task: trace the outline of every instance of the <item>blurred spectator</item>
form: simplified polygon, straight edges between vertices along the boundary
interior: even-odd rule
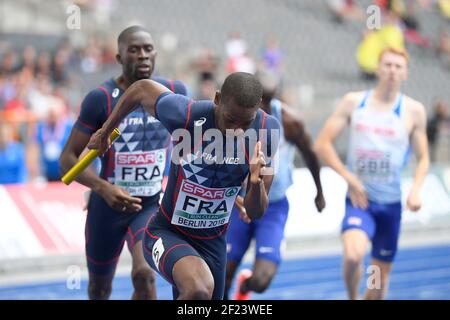
[[[9,112],[20,113],[24,111],[26,111],[27,107],[26,100],[26,88],[24,84],[20,84],[17,78],[13,83],[15,84],[14,93],[14,95],[10,97],[10,98],[6,100],[3,108],[4,110]]]
[[[211,49],[204,47],[200,49],[198,57],[194,61],[191,66],[192,70],[197,73],[197,91],[195,95],[196,98],[201,100],[206,99],[214,99],[215,93],[217,89],[217,81],[216,81],[218,69],[218,64],[219,64],[217,56],[213,53]]]
[[[16,64],[15,57],[15,53],[12,51],[7,51],[4,55],[2,59],[2,61],[0,65],[0,75],[9,75],[13,74],[16,70],[15,71]]]
[[[394,12],[385,12],[382,17],[383,17],[383,24],[381,28],[377,31],[378,35],[383,43],[384,47],[405,48],[405,42],[404,37],[402,31],[402,23],[398,15]]]
[[[226,73],[240,72],[256,73],[256,65],[252,58],[248,54],[246,42],[241,37],[239,32],[233,32],[230,36],[225,45],[228,58],[227,59],[225,67]]]
[[[384,12],[388,11],[394,14],[399,17],[403,16],[406,12],[406,8],[405,3],[403,0],[374,0],[374,3],[380,7]]]
[[[82,50],[81,55],[81,59],[80,68],[83,73],[93,73],[97,71],[101,65],[102,60],[102,56],[101,49],[98,42],[93,39],[90,39],[87,46]]]
[[[361,20],[364,18],[364,14],[357,4],[352,0],[327,0],[327,5],[331,12],[333,16],[333,18],[336,22],[341,23],[347,20]]]
[[[240,33],[237,31],[235,31],[230,34],[228,39],[225,44],[227,57],[230,58],[243,55],[247,50],[247,43],[242,39]]]
[[[10,182],[10,175],[5,175],[4,171],[13,172],[12,166],[8,161],[12,159],[23,168],[28,181],[43,175],[50,181],[59,179],[57,160],[62,147],[70,131],[72,120],[64,110],[74,112],[79,107],[83,86],[82,73],[97,72],[110,65],[115,63],[116,44],[108,39],[97,39],[91,38],[84,47],[75,49],[67,38],[52,50],[45,50],[38,52],[33,45],[27,45],[21,48],[13,48],[7,43],[0,47],[0,121],[8,122],[8,128],[3,130],[9,132],[22,143],[14,143],[4,137],[0,154],[0,181]],[[6,151],[5,146],[11,144],[13,149]],[[20,161],[16,161],[18,155],[22,155]],[[92,3],[86,0],[86,6]],[[12,151],[14,158],[10,155]]]
[[[22,77],[12,77],[10,81],[7,85],[9,88],[11,95],[7,96],[7,99],[3,100],[3,105],[0,105],[0,119],[9,122],[15,135],[22,142],[26,142],[29,131],[28,125],[34,118],[29,110],[27,93],[28,87],[28,83],[24,81]],[[0,92],[6,87],[0,87]]]
[[[17,69],[17,71],[22,72],[27,71],[32,73],[33,74],[34,72],[37,53],[34,47],[30,45],[28,45],[23,49],[22,60],[21,64],[20,65]]]
[[[219,89],[217,83],[210,73],[202,73],[199,82],[199,87],[198,92],[196,96],[196,99],[203,100],[213,100],[215,96],[216,91]]]
[[[404,29],[405,41],[408,43],[414,44],[424,48],[430,47],[430,40],[420,32],[421,30],[419,20],[417,16],[417,10],[416,6],[419,4],[415,1],[408,1],[406,13],[402,16],[402,20],[404,24]]]
[[[41,52],[38,57],[35,70],[36,77],[46,77],[50,78],[51,76],[51,58],[49,53],[47,52]]]
[[[59,105],[65,108],[69,105],[72,112],[79,106],[82,91],[80,78],[80,72],[92,72],[112,63],[116,56],[110,52],[114,46],[105,40],[99,41],[90,40],[87,47],[76,51],[68,39],[64,39],[53,51],[45,51],[37,52],[34,46],[28,44],[24,48],[10,49],[7,43],[0,59],[0,119],[9,121],[20,140],[28,146],[27,142],[32,135],[34,129],[35,121],[44,119],[49,109],[55,105]],[[33,174],[29,169],[29,175]]]
[[[438,0],[438,3],[440,11],[443,17],[450,20],[450,0]]]
[[[203,47],[200,50],[198,57],[194,61],[192,65],[192,69],[199,74],[200,79],[206,78],[215,79],[218,69],[218,58],[213,52],[210,48]]]
[[[13,130],[11,126],[8,122],[0,121],[0,184],[13,184],[26,182],[28,175],[26,165],[25,149],[22,143],[16,142],[13,137]]]
[[[53,63],[52,66],[52,80],[57,84],[61,84],[66,83],[68,79],[67,72],[67,66],[69,57],[69,53],[65,50],[61,48],[59,49],[58,49],[54,57]]]
[[[63,148],[70,134],[72,127],[72,122],[68,119],[66,110],[63,105],[54,104],[48,111],[46,119],[37,123],[36,130],[35,141],[37,144],[41,166],[42,175],[46,178],[47,181],[58,181],[60,177],[58,161]]]
[[[116,58],[116,51],[117,53],[116,45],[117,47],[116,41],[114,38],[110,38],[104,45],[101,50],[101,57],[102,65],[114,65],[117,63]]]
[[[65,103],[62,99],[58,97],[53,94],[53,86],[48,78],[43,77],[36,82],[34,87],[30,88],[28,96],[30,105],[30,111],[39,119],[44,119],[48,113],[50,109],[56,105],[64,107]]]
[[[384,23],[379,30],[371,31],[366,32],[363,39],[357,48],[356,57],[364,79],[371,80],[375,79],[375,73],[378,65],[380,53],[387,47],[404,49],[404,38],[403,33],[399,26],[399,21],[397,16],[390,12],[384,14]]]
[[[239,72],[245,72],[254,74],[256,71],[256,65],[253,59],[249,56],[247,52],[244,53],[244,54],[240,56],[236,56],[232,58],[228,59],[226,66],[226,72],[228,73]]]
[[[282,65],[283,55],[278,43],[277,39],[273,37],[269,37],[267,40],[266,45],[264,49],[262,54],[263,68],[268,70],[278,75],[281,75],[283,70],[282,71],[283,66]]]
[[[12,99],[16,97],[16,79],[11,76],[7,76],[3,75],[0,74],[0,110],[4,109],[5,105]]]
[[[383,15],[390,14],[399,18],[400,25],[404,33],[405,41],[408,43],[414,44],[422,47],[427,48],[430,46],[430,40],[425,36],[420,33],[420,25],[419,20],[417,17],[417,5],[426,6],[428,4],[415,1],[391,0],[376,0],[375,3],[380,6],[383,10]]]
[[[429,144],[430,156],[432,161],[436,161],[436,154],[439,136],[440,131],[443,129],[443,126],[449,126],[449,120],[448,105],[442,101],[438,101],[435,105],[434,109],[434,113],[431,118],[429,118],[427,125],[427,136]]]

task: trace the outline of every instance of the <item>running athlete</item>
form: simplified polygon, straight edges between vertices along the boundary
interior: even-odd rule
[[[107,149],[109,134],[120,121],[139,104],[152,114],[172,133],[172,138],[179,142],[174,146],[167,188],[158,213],[152,217],[148,224],[144,241],[144,252],[147,262],[173,286],[174,299],[222,299],[224,292],[226,261],[226,232],[233,205],[243,182],[247,179],[247,190],[243,203],[251,219],[261,218],[268,207],[268,194],[273,178],[273,163],[270,159],[277,149],[280,125],[274,117],[259,109],[262,95],[262,87],[256,77],[248,73],[238,72],[228,76],[213,101],[193,101],[181,95],[174,94],[154,81],[142,80],[133,84],[121,98],[117,107],[102,128],[92,137],[88,147],[103,152]],[[176,150],[183,145],[182,150]]]
[[[343,271],[349,299],[358,299],[359,283],[363,273],[362,264],[369,242],[372,242],[371,265],[379,267],[381,287],[367,288],[364,299],[383,299],[387,291],[389,275],[397,249],[400,227],[402,207],[401,202],[401,171],[406,163],[410,142],[413,146],[417,157],[417,164],[413,184],[406,201],[406,207],[413,212],[421,208],[419,192],[429,166],[429,159],[426,132],[426,114],[424,106],[419,102],[401,93],[400,89],[402,82],[407,79],[408,63],[408,55],[406,51],[389,48],[381,53],[377,73],[379,81],[373,90],[362,92],[351,92],[344,96],[320,133],[315,146],[320,157],[348,182],[348,192],[346,202],[346,210],[342,226],[342,238],[344,250]],[[347,124],[351,128],[346,167],[339,158],[333,146],[333,142]]]
[[[167,157],[167,149],[171,140],[169,132],[152,116],[147,113],[142,106],[136,105],[135,111],[122,120],[119,126],[121,135],[114,143],[112,148],[101,158],[102,168],[100,175],[88,170],[82,173],[76,180],[92,190],[87,208],[88,212],[85,231],[86,241],[86,254],[89,277],[88,295],[90,299],[106,299],[110,296],[114,274],[125,240],[132,255],[132,268],[131,277],[134,288],[133,299],[155,299],[156,295],[153,272],[145,261],[142,250],[142,243],[145,227],[151,215],[157,211],[162,179]],[[122,66],[122,74],[116,78],[108,80],[88,94],[82,104],[80,114],[60,159],[61,170],[64,172],[74,165],[87,144],[91,135],[100,128],[114,109],[125,90],[138,80],[150,78],[154,69],[156,52],[151,35],[144,27],[133,26],[126,29],[119,35],[117,60]],[[186,94],[186,89],[181,82],[154,78],[174,92]]]
[[[268,114],[272,114],[282,124],[280,133],[279,158],[283,160],[283,165],[278,167],[269,195],[269,206],[263,218],[255,221],[250,222],[245,216],[245,212],[240,213],[237,209],[233,210],[231,221],[227,235],[227,271],[225,291],[226,300],[235,273],[253,238],[256,242],[256,256],[252,271],[246,269],[242,270],[238,277],[238,287],[234,298],[238,300],[249,300],[251,291],[262,293],[267,289],[276,273],[281,260],[281,247],[284,236],[284,231],[289,209],[289,203],[286,195],[286,191],[292,183],[292,171],[296,146],[304,157],[306,164],[313,177],[317,191],[315,202],[318,211],[321,212],[325,205],[320,178],[320,166],[316,155],[312,150],[310,137],[305,131],[303,123],[279,100],[274,98],[278,84],[276,76],[264,71],[257,74],[258,78],[263,86],[262,109]],[[239,216],[243,217],[242,221]]]

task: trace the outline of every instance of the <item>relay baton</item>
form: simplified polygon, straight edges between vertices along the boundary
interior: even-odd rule
[[[79,160],[77,162],[61,179],[61,181],[68,185],[87,167],[91,164],[94,159],[99,155],[97,150],[93,149],[91,149]],[[111,143],[116,139],[119,137],[120,133],[119,129],[115,128],[112,132],[110,136]]]

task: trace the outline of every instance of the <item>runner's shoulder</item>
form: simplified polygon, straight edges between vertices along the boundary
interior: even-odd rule
[[[274,115],[266,114],[265,127],[268,129],[280,129],[281,125],[279,121]],[[264,111],[260,109],[258,110],[264,113]]]
[[[352,106],[355,107],[363,100],[367,93],[367,91],[354,91],[346,93],[342,98],[342,102],[343,101],[347,104]]]
[[[87,106],[97,107],[100,105],[106,106],[107,102],[107,89],[102,86],[99,86],[89,91],[86,95],[84,99],[82,104],[86,107]]]
[[[335,114],[340,114],[338,115],[349,117],[361,102],[364,98],[366,94],[366,91],[351,91],[353,92],[349,92],[342,96],[335,107]]]
[[[172,80],[164,78],[159,76],[156,76],[151,79],[163,85],[167,88],[171,90],[173,92],[177,94],[185,95],[186,96],[188,92],[186,85],[181,81],[179,80]]]
[[[419,112],[421,113],[426,111],[425,107],[421,102],[410,97],[406,95],[403,96],[404,101],[404,105],[407,111],[410,112],[415,113]]]

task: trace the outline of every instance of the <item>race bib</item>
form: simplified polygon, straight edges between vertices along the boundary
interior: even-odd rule
[[[115,160],[115,184],[127,190],[128,193],[133,196],[152,196],[161,191],[161,184],[163,177],[164,170],[166,162],[166,149],[159,149],[156,150],[141,152],[116,153]]]
[[[376,183],[388,183],[392,181],[394,176],[392,171],[391,154],[388,152],[375,151],[363,150],[357,150],[356,155],[354,166],[356,172],[359,178],[365,181]]]
[[[218,188],[208,188],[187,180],[183,180],[180,189],[172,218],[172,224],[196,229],[201,229],[218,227],[227,224],[229,220],[231,212],[233,208],[236,197],[239,193],[240,187]]]

